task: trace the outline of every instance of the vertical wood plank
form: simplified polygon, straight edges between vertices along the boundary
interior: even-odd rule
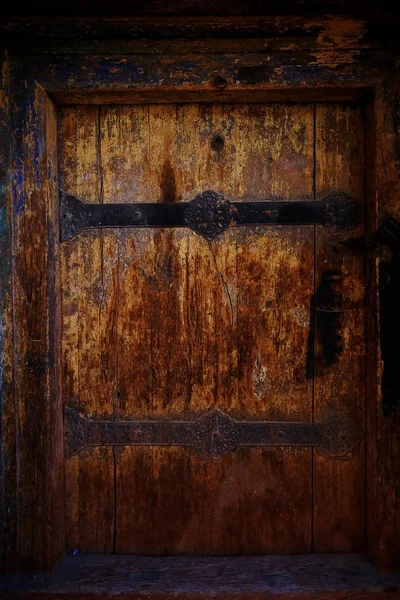
[[[79,352],[79,312],[78,308],[79,290],[79,255],[77,244],[63,243],[60,247],[60,265],[62,288],[62,392],[64,405],[79,408]],[[64,190],[74,189],[76,185],[76,157],[77,129],[79,114],[77,110],[59,109],[58,114],[59,176],[60,188]],[[79,548],[79,455],[65,461],[65,490],[66,544],[69,551]]]
[[[81,236],[65,243],[62,248],[63,304],[63,357],[64,405],[76,407],[90,417],[112,418],[115,381],[114,335],[115,327],[115,304],[118,288],[115,284],[116,268],[114,241],[111,234],[88,231]],[[94,448],[66,461],[68,546],[72,549],[77,547],[83,551],[112,551],[114,531],[114,462],[112,448],[99,449]],[[60,168],[63,188],[68,192],[84,198],[86,202],[98,202],[103,200],[100,107],[82,107],[64,109],[60,116],[61,131],[64,135],[60,139]]]
[[[365,364],[366,356],[365,333],[365,259],[362,245],[352,244],[350,240],[363,235],[365,228],[364,221],[357,229],[342,237],[335,236],[318,227],[316,235],[315,349],[314,378],[315,393],[314,416],[318,422],[332,412],[344,411],[365,430]],[[314,450],[314,550],[318,552],[356,552],[365,550],[365,442],[341,459],[333,460],[322,456],[318,450]],[[364,206],[364,127],[362,111],[356,104],[316,104],[316,189],[317,199],[321,199],[330,191],[335,190],[347,193]]]
[[[312,387],[305,373],[309,301],[314,283],[314,250],[313,229],[309,227],[261,228],[242,228],[238,234],[238,323],[239,397],[241,414],[262,420],[290,420],[312,421]],[[306,448],[251,449],[248,463],[241,462],[242,505],[253,509],[243,511],[242,546],[252,552],[308,552],[311,544],[311,450]],[[240,115],[237,143],[243,165],[241,176],[242,197],[248,201],[278,197],[284,200],[313,200],[313,105],[277,105],[237,107]]]
[[[17,69],[13,75],[14,94],[13,129],[13,221],[14,243],[13,251],[14,307],[15,409],[18,421],[18,506],[17,511],[19,568],[24,569],[50,569],[64,550],[63,533],[64,529],[62,416],[60,378],[60,308],[58,255],[58,204],[56,114],[54,105],[42,88],[30,80],[24,80]]]
[[[153,280],[152,233],[148,230],[138,231],[136,236],[129,231],[114,231],[106,232],[119,258],[116,267],[116,285],[118,286],[113,334],[115,342],[114,351],[115,382],[114,395],[114,414],[116,419],[134,418],[151,410],[152,361],[151,356],[151,332],[149,320],[149,312],[152,300],[149,296],[148,282]],[[148,168],[148,106],[132,107],[104,107],[101,114],[102,138],[103,192],[105,201],[116,202],[148,201],[146,183],[147,177],[151,178]],[[130,455],[136,451],[131,448],[116,448],[114,452],[115,464],[115,534],[114,547],[118,552],[126,551],[126,529],[121,529],[121,522],[126,514],[128,518],[140,519],[139,515],[131,515],[128,509],[129,505],[136,502],[135,491],[131,481],[135,460],[128,460],[127,470],[121,478],[121,453]],[[127,496],[122,515],[120,497],[125,481],[127,485]],[[145,482],[149,476],[144,470],[141,475]]]
[[[392,356],[396,356],[399,326],[397,305],[399,292],[398,259],[388,248],[380,246],[377,252],[371,252],[368,260],[369,290],[367,339],[369,343],[367,363],[368,443],[368,552],[382,570],[395,570],[400,568],[400,480],[398,476],[400,469],[400,421],[398,375],[396,370],[392,372],[392,385],[383,390],[383,373],[387,368],[397,369],[391,356],[387,362],[382,351],[383,346],[391,347]],[[369,209],[368,234],[374,234],[379,225],[391,215],[400,220],[399,194],[400,190],[399,170],[400,166],[400,148],[399,105],[400,78],[397,71],[387,73],[368,107],[368,120],[367,155],[368,163],[367,178]],[[393,411],[384,411],[387,393],[398,402]],[[382,316],[387,322],[382,324]]]
[[[5,56],[1,55],[0,86],[0,163],[2,167],[0,174],[0,550],[0,572],[13,570],[18,563],[17,550],[17,494],[18,490],[17,475],[17,416],[14,405],[13,386],[13,362],[14,358],[13,341],[12,263],[12,207],[10,202],[11,196],[11,155],[10,90],[9,65]]]

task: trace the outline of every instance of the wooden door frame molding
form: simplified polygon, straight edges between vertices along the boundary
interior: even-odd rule
[[[0,172],[1,247],[1,309],[2,313],[1,380],[2,399],[0,421],[1,433],[0,478],[2,567],[5,571],[50,570],[65,552],[60,334],[61,333],[57,164],[57,104],[192,101],[290,101],[361,100],[365,105],[367,129],[367,232],[372,235],[388,214],[400,216],[400,79],[397,65],[400,52],[388,40],[377,41],[369,35],[368,23],[336,18],[307,19],[286,17],[278,19],[158,19],[92,20],[88,23],[56,19],[44,29],[30,20],[5,26],[8,55],[4,58],[0,91],[0,153],[4,169]],[[384,250],[368,250],[367,355],[367,477],[368,553],[382,570],[400,566],[400,504],[400,415],[384,416],[382,411],[381,380],[384,365],[380,354],[379,309],[379,274],[389,259]],[[293,36],[289,50],[287,38]]]

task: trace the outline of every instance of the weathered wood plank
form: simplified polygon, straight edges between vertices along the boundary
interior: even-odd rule
[[[246,227],[237,231],[238,274],[238,391],[241,414],[247,418],[271,420],[312,420],[312,387],[305,376],[308,306],[308,299],[314,284],[313,227],[272,227],[267,230],[261,227]],[[295,197],[311,201],[313,188],[313,105],[288,104],[240,106],[237,110],[238,125],[235,132],[236,150],[241,169],[236,178],[241,196],[248,201],[276,196],[289,201]],[[243,511],[242,544],[253,552],[307,552],[311,545],[311,449],[251,449],[247,461],[241,460],[241,473],[251,472],[251,476],[242,477],[242,504],[250,509]],[[260,486],[251,485],[251,481],[260,481]],[[261,505],[257,509],[256,497]]]
[[[370,57],[345,55],[342,61],[336,52],[272,53],[264,55],[238,53],[201,55],[192,53],[189,47],[185,56],[168,56],[154,64],[154,57],[148,54],[119,57],[105,55],[67,56],[57,56],[50,62],[46,56],[25,57],[20,61],[56,99],[60,103],[99,102],[98,98],[103,98],[103,103],[115,102],[124,93],[126,103],[135,102],[134,97],[142,95],[141,102],[147,102],[144,95],[159,90],[159,85],[165,85],[166,98],[170,101],[178,101],[177,97],[171,100],[171,94],[180,90],[184,92],[208,92],[209,102],[211,94],[218,92],[219,96],[230,93],[232,102],[239,89],[238,85],[243,86],[243,93],[262,89],[267,91],[288,90],[288,82],[299,92],[313,88],[334,88],[338,94],[341,88],[355,90],[369,88],[380,80],[379,73],[376,67],[383,63],[389,66],[391,60],[387,54],[378,51]],[[224,89],[214,84],[217,75],[224,77],[227,83]],[[105,100],[104,92],[110,93],[110,100]]]
[[[59,277],[58,262],[58,204],[56,114],[54,105],[43,89],[31,80],[25,81],[19,71],[13,74],[12,116],[13,168],[13,233],[14,373],[15,413],[17,417],[18,445],[17,489],[18,561],[20,568],[43,569],[52,567],[63,551],[63,459],[60,363],[59,347],[60,331]]]
[[[91,600],[97,598],[128,600],[171,600],[177,598],[184,600],[203,600],[207,598],[226,600],[342,600],[354,596],[364,600],[397,600],[400,596],[400,579],[398,575],[384,576],[378,573],[362,555],[324,555],[226,558],[176,557],[159,558],[103,555],[79,555],[67,559],[48,577],[38,576],[34,579],[27,577],[18,579],[10,578],[0,581],[0,598],[16,598],[18,592],[28,594],[31,600],[46,598],[54,600]]]
[[[109,233],[88,232],[80,240],[74,240],[62,245],[63,323],[63,392],[65,405],[74,406],[89,415],[112,418],[115,381],[114,334],[115,300],[118,287],[115,282],[116,270],[114,239]],[[88,551],[112,551],[114,530],[114,462],[112,448],[89,450],[66,462],[67,500],[67,521],[68,547],[72,550],[76,548]],[[100,109],[96,107],[78,107],[62,111],[60,115],[60,134],[59,143],[61,182],[64,189],[74,190],[90,202],[102,201],[103,174],[101,148]]]
[[[188,39],[192,41],[200,38],[217,39],[245,39],[264,38],[268,41],[282,42],[288,45],[288,40],[301,38],[304,44],[312,43],[328,48],[338,44],[345,47],[373,43],[373,38],[364,39],[371,25],[366,19],[324,15],[319,17],[285,16],[281,15],[272,17],[258,15],[237,17],[227,16],[219,17],[207,15],[189,18],[177,15],[172,18],[158,17],[153,13],[150,18],[145,16],[117,18],[119,17],[81,19],[62,17],[57,19],[29,18],[18,18],[0,17],[0,21],[5,37],[9,42],[14,37],[34,35],[36,39],[59,40],[72,40],[77,37],[95,40],[136,39],[152,40],[167,39]]]
[[[79,287],[79,253],[75,249],[77,245],[69,244],[62,244],[60,248],[60,266],[62,287],[68,281],[68,292],[62,299],[62,384],[63,404],[65,398],[69,398],[69,404],[79,408],[78,354],[77,350],[79,337],[79,313],[78,309]],[[59,184],[61,189],[73,189],[75,185],[76,171],[77,129],[79,121],[79,113],[75,111],[58,110],[58,128],[59,144]],[[66,517],[66,545],[69,551],[76,549],[79,544],[79,455],[66,461],[64,470],[66,499],[65,505]]]
[[[366,355],[365,332],[365,245],[361,242],[366,227],[364,222],[356,229],[339,237],[320,228],[316,228],[316,282],[312,308],[314,316],[315,337],[309,337],[315,353],[309,376],[314,378],[314,419],[319,422],[333,409],[346,411],[365,430],[365,367]],[[365,458],[365,444],[363,443],[342,460],[332,461],[322,456],[318,450],[314,450],[314,548],[316,552],[352,552],[365,550],[365,513],[366,509],[365,486],[366,469]],[[320,199],[329,190],[339,190],[349,194],[364,206],[364,122],[361,108],[353,104],[316,104],[316,137],[315,141],[316,179],[316,198]],[[361,240],[358,244],[351,241],[359,236]]]
[[[368,487],[368,497],[371,514],[368,520],[369,552],[381,569],[398,569],[400,565],[400,477],[400,445],[399,428],[400,414],[399,405],[390,411],[384,411],[385,397],[383,386],[383,374],[385,367],[396,368],[390,359],[387,364],[381,348],[389,342],[393,353],[398,354],[396,333],[398,329],[397,310],[388,312],[389,305],[382,303],[387,293],[387,285],[392,283],[391,294],[395,293],[398,280],[395,268],[391,274],[391,266],[396,264],[389,249],[380,246],[370,257],[368,262],[369,282],[369,301],[368,306],[369,326],[366,333],[370,344],[368,356],[367,387],[368,415],[368,462],[369,476],[376,484]],[[400,220],[399,192],[400,136],[398,119],[400,82],[398,75],[390,74],[376,93],[375,101],[370,103],[368,113],[369,136],[368,140],[368,176],[369,200],[371,209],[368,230],[370,234],[391,214]],[[397,371],[393,375],[394,388],[387,390],[392,399],[399,396],[395,386],[398,380]],[[385,331],[381,329],[382,310],[385,311],[386,325]]]
[[[17,450],[16,446],[17,430],[17,416],[14,409],[13,384],[13,362],[14,358],[13,343],[12,263],[12,231],[11,224],[12,218],[10,201],[11,193],[11,145],[9,79],[9,70],[6,58],[1,56],[0,95],[0,163],[2,167],[0,174],[0,329],[0,516],[0,571],[12,570],[17,560]]]
[[[175,16],[171,19],[157,18],[154,14],[151,18],[68,19],[62,18],[49,20],[39,19],[15,19],[11,21],[4,17],[0,19],[3,38],[13,54],[91,54],[176,54],[187,53],[188,49],[193,53],[233,52],[260,53],[279,51],[290,52],[312,51],[317,52],[352,50],[358,52],[371,49],[396,47],[396,19],[384,28],[379,18],[372,23],[365,19],[331,16],[305,18],[280,16],[272,18],[264,17],[201,17],[190,19]]]

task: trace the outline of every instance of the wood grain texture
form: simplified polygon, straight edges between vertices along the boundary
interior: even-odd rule
[[[359,55],[349,58],[346,53],[341,61],[335,52],[320,53],[308,52],[301,55],[280,53],[266,55],[233,53],[215,53],[207,55],[194,55],[188,45],[186,56],[169,54],[155,64],[153,55],[140,55],[128,56],[122,61],[117,56],[95,54],[71,56],[64,55],[57,58],[57,70],[46,56],[35,56],[35,60],[23,58],[23,63],[60,104],[95,103],[116,103],[159,102],[159,86],[169,82],[162,96],[163,102],[207,102],[219,100],[235,102],[242,85],[244,95],[253,92],[253,101],[257,101],[254,92],[262,90],[275,94],[275,100],[285,100],[285,90],[291,101],[306,91],[318,87],[321,95],[326,87],[325,99],[332,96],[331,88],[341,82],[335,93],[352,90],[353,96],[366,88],[365,80],[353,77],[362,62],[370,85],[376,85],[379,76],[372,62]],[[215,76],[222,74],[227,83],[222,91],[215,84]],[[381,60],[386,56],[378,51],[376,60]],[[288,89],[288,79],[296,91]],[[277,97],[280,90],[281,98]]]
[[[314,407],[315,420],[323,419],[333,409],[346,411],[365,431],[365,368],[366,354],[365,331],[365,260],[363,243],[354,241],[358,236],[361,240],[366,228],[363,222],[358,228],[339,238],[319,228],[316,229],[316,289],[314,301],[315,316]],[[366,475],[365,444],[363,443],[341,460],[331,462],[314,450],[314,549],[318,552],[343,551],[352,552],[365,550],[365,479]],[[316,195],[319,200],[329,190],[340,190],[355,198],[363,210],[364,204],[364,127],[362,110],[355,105],[328,104],[316,104]]]
[[[80,256],[80,292],[69,291],[69,282],[75,286],[77,266],[69,262],[64,270],[66,296],[80,295],[79,326],[64,302],[64,327],[79,328],[79,367],[76,362],[76,333],[66,339],[64,358],[68,380],[74,381],[79,368],[79,409],[111,418],[187,417],[217,406],[239,418],[311,420],[312,386],[305,376],[308,324],[307,311],[313,284],[313,228],[270,229],[266,237],[261,228],[229,231],[211,245],[190,230],[147,230],[106,232],[109,245],[101,266],[90,261],[95,254],[95,232],[84,233],[80,242],[86,249]],[[208,187],[233,199],[254,200],[271,196],[310,199],[312,195],[313,143],[313,106],[145,105],[133,107],[101,108],[98,133],[82,129],[72,145],[65,125],[59,142],[77,149],[75,161],[79,161],[79,144],[86,144],[78,170],[91,188],[89,200],[96,194],[107,202],[152,201],[187,201]],[[115,547],[118,552],[228,554],[309,550],[311,542],[311,450],[242,449],[216,462],[199,457],[187,449],[137,448],[116,449],[116,531]],[[109,362],[96,363],[98,339],[93,336],[99,309],[93,303],[105,302],[112,319],[103,355]],[[97,292],[98,271],[109,274],[113,282],[109,297]],[[90,181],[89,156],[101,160],[92,169],[101,176],[100,188]],[[215,132],[225,136],[225,146],[219,153],[210,147]],[[77,123],[76,109],[64,110],[65,122]],[[75,175],[65,154],[66,183]],[[72,487],[71,513],[76,515],[77,492]],[[82,332],[87,330],[92,341],[86,354]],[[77,193],[75,184],[66,190],[87,200],[83,189]],[[103,380],[109,363],[111,385]],[[101,475],[92,488],[104,488]],[[87,147],[99,139],[97,153]],[[77,458],[69,460],[75,477]],[[294,281],[286,295],[287,279]],[[294,285],[300,271],[303,278]],[[83,531],[80,508],[80,536]],[[75,395],[71,387],[64,393]]]
[[[57,138],[55,106],[41,87],[24,81],[18,72],[12,74],[14,85],[12,98],[15,108],[12,115],[13,139],[13,255],[14,361],[14,408],[17,419],[18,454],[17,459],[17,492],[18,556],[20,568],[42,569],[51,568],[62,553],[64,520],[62,467],[63,463],[62,418],[59,340],[60,340],[60,320],[58,250]],[[16,79],[20,87],[15,86]]]
[[[313,231],[311,227],[278,227],[265,229],[261,227],[245,227],[237,232],[238,306],[238,393],[242,414],[261,420],[312,420],[312,386],[305,376],[304,365],[306,360],[308,299],[314,284]],[[273,196],[286,200],[300,199],[312,200],[313,182],[313,106],[307,105],[272,105],[261,108],[255,105],[242,109],[237,147],[240,154],[239,164],[244,164],[243,173],[237,177],[244,199],[250,200]],[[250,471],[250,477],[242,484],[244,505],[255,496],[259,498],[261,510],[244,510],[242,530],[246,546],[254,553],[271,552],[307,552],[311,545],[311,450],[292,449],[252,449],[253,461],[249,466],[243,463],[242,472]],[[264,491],[257,485],[255,481],[264,482]],[[261,544],[257,541],[256,530],[263,540]]]
[[[249,27],[253,31],[244,42],[231,36],[237,25],[224,19],[222,30],[211,28],[222,40],[193,39],[194,24],[186,16],[182,21],[188,38],[182,43],[173,39],[180,26],[169,34],[172,21],[161,19],[154,48],[159,54],[146,62],[136,57],[126,57],[124,68],[114,59],[104,58],[103,51],[108,56],[111,46],[118,53],[127,48],[126,39],[118,44],[116,37],[129,37],[130,25],[125,21],[113,24],[110,30],[111,41],[88,40],[99,33],[101,38],[107,37],[109,23],[100,23],[89,20],[76,21],[76,31],[71,33],[72,25],[58,20],[41,25],[34,18],[21,25],[15,19],[5,27],[14,30],[14,39],[2,37],[3,42],[29,56],[16,79],[16,85],[26,77],[31,85],[32,78],[48,87],[60,102],[127,102],[127,89],[132,88],[128,102],[156,101],[161,92],[164,100],[199,99],[199,90],[204,100],[257,98],[283,100],[348,99],[373,90],[374,98],[370,103],[366,138],[368,147],[368,233],[373,234],[380,221],[390,213],[398,214],[399,179],[397,105],[398,101],[397,50],[374,51],[374,43],[380,48],[398,44],[398,26],[391,13],[388,18],[382,12],[369,23],[363,20],[358,30],[356,22],[335,21],[329,36],[330,20],[287,17],[270,20],[261,40],[271,52],[260,51],[259,18],[255,17]],[[369,347],[367,375],[368,413],[368,438],[369,552],[382,567],[387,568],[396,563],[400,555],[399,490],[399,463],[398,416],[387,418],[381,414],[380,380],[383,367],[379,354],[378,291],[378,263],[373,249],[368,259],[368,326],[366,331]],[[18,431],[18,411],[14,410],[14,398],[10,392],[9,417],[5,420],[9,440],[6,503],[8,540],[18,555],[18,472],[10,457],[17,456],[13,447],[14,422]],[[26,132],[28,162],[34,163],[35,118],[30,120],[30,133]],[[20,98],[12,105],[12,111],[32,112],[34,106],[40,112],[43,106]],[[212,82],[216,73],[227,75],[228,83],[225,93],[214,89]],[[150,54],[152,43],[140,40],[141,23],[130,48],[143,47],[143,53]],[[197,50],[186,76],[182,77],[191,44]],[[42,482],[48,480],[48,470],[38,469],[37,485],[50,491]],[[38,61],[31,53],[34,38],[37,52],[53,55]],[[25,398],[20,397],[21,405],[38,399],[27,387]],[[145,72],[132,83],[130,77],[139,64]],[[182,60],[164,61],[160,54],[172,55],[182,54]],[[10,551],[7,555],[10,564],[16,566],[16,556]],[[68,60],[60,60],[56,52],[66,53]],[[73,52],[81,53],[82,61],[75,61]],[[391,260],[384,251],[378,261]],[[42,425],[45,438],[49,426],[47,422]],[[284,50],[287,41],[290,45],[291,56]],[[37,37],[48,38],[41,47]],[[13,68],[22,61],[13,57]],[[22,127],[12,141],[12,146],[22,131]],[[76,40],[64,43],[70,35]],[[4,356],[10,348],[10,335]],[[36,557],[38,547],[31,545]],[[321,28],[317,25],[319,20],[325,21]],[[151,31],[152,15],[147,26]],[[45,505],[49,494],[43,494]],[[360,10],[370,11],[371,5]],[[22,173],[17,165],[15,173]],[[208,30],[208,24],[199,27]],[[200,56],[204,52],[212,56]]]
[[[376,253],[372,253],[368,261],[369,279],[370,283],[368,313],[371,322],[366,334],[369,340],[367,392],[368,408],[368,468],[369,478],[380,483],[369,487],[369,505],[373,511],[373,517],[368,520],[369,548],[370,553],[382,570],[399,569],[400,549],[400,479],[398,475],[400,468],[399,410],[386,417],[383,411],[382,377],[385,366],[381,350],[381,335],[379,313],[381,309],[380,294],[381,278],[392,258],[391,251],[381,246]],[[368,113],[371,135],[368,139],[368,183],[370,191],[371,218],[368,225],[370,233],[391,214],[400,220],[399,191],[399,129],[397,116],[400,87],[398,73],[392,73],[377,92],[374,102],[370,104]]]
[[[0,579],[0,598],[16,598],[18,593],[28,595],[31,600],[46,598],[53,600],[91,600],[97,598],[127,600],[170,600],[178,598],[185,600],[202,600],[206,598],[226,600],[343,600],[352,596],[364,600],[397,600],[400,596],[400,577],[396,575],[384,576],[378,573],[362,555],[316,555],[302,556],[246,557],[170,557],[160,558],[105,555],[79,555],[65,559],[50,576],[43,576]]]
[[[17,454],[16,444],[17,430],[16,414],[14,407],[13,382],[13,313],[12,290],[12,211],[9,200],[11,193],[11,140],[9,82],[9,70],[6,56],[1,56],[0,95],[0,163],[2,167],[0,174],[0,333],[0,550],[0,571],[6,571],[13,567],[17,559],[16,555],[17,535],[17,472],[16,468]]]
[[[91,53],[126,54],[186,54],[189,46],[192,53],[233,52],[253,53],[272,52],[298,53],[302,51],[327,52],[331,50],[338,52],[349,51],[347,60],[363,51],[393,45],[396,28],[393,22],[391,28],[386,27],[384,37],[377,23],[374,31],[367,19],[331,16],[313,17],[276,16],[272,18],[258,16],[236,17],[199,17],[192,19],[177,16],[167,19],[153,16],[140,18],[76,19],[61,18],[57,20],[43,19],[9,19],[1,17],[0,25],[3,38],[11,49],[20,54],[86,54]]]
[[[114,307],[117,289],[114,280],[116,271],[114,265],[114,239],[107,233],[89,232],[83,236],[62,245],[62,274],[64,291],[62,302],[63,324],[62,350],[63,354],[63,396],[65,401],[92,416],[108,417],[113,414],[115,363],[113,347],[115,314]],[[114,469],[112,448],[89,450],[66,462],[67,502],[67,545],[72,550],[77,547],[87,551],[112,551],[114,526]],[[88,202],[103,201],[100,136],[100,109],[96,107],[81,107],[70,113],[59,113],[61,140],[59,144],[61,188],[75,189],[76,194],[85,197]]]

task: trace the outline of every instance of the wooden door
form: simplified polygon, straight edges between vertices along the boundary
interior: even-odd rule
[[[363,430],[365,415],[365,373],[364,254],[359,240],[364,226],[362,221],[349,232],[336,233],[318,225],[232,226],[210,242],[188,228],[89,229],[62,243],[63,394],[64,406],[93,421],[195,421],[215,409],[236,422],[266,422],[317,423],[342,412]],[[85,551],[163,554],[234,555],[274,553],[349,552],[365,550],[365,440],[361,440],[342,456],[329,456],[316,446],[238,445],[217,457],[209,457],[194,447],[174,445],[106,445],[85,447],[66,460],[66,496],[68,548]],[[292,202],[321,200],[333,191],[349,194],[362,208],[364,201],[363,112],[356,103],[198,104],[169,104],[63,107],[59,113],[59,163],[62,190],[89,203],[187,202],[208,188],[237,203],[276,199]]]

